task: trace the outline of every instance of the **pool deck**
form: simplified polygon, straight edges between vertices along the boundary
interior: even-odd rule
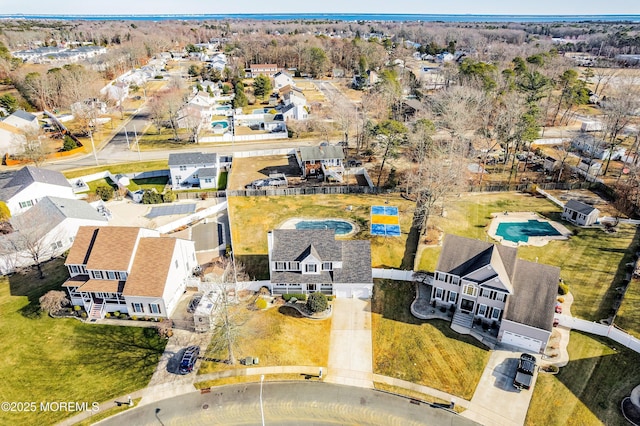
[[[349,236],[359,232],[360,228],[354,221],[348,219],[336,217],[328,218],[321,218],[313,217],[309,218],[301,217],[294,217],[296,218],[291,218],[283,222],[278,228],[281,229],[296,229],[296,224],[302,221],[323,221],[327,220],[341,221],[346,222],[352,225],[352,231],[348,233],[344,234],[335,234],[339,237]]]
[[[559,223],[547,219],[532,212],[502,212],[500,213],[492,213],[491,215],[493,218],[490,224],[487,232],[489,236],[503,245],[513,247],[528,245],[535,246],[543,246],[552,240],[566,240],[572,234],[567,228]],[[528,242],[521,242],[517,243],[506,240],[503,237],[496,234],[499,223],[516,222],[524,222],[530,220],[535,220],[548,223],[557,231],[562,235],[556,236],[545,236],[529,237]]]

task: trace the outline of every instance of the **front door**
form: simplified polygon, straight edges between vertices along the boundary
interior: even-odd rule
[[[475,302],[471,300],[465,299],[463,298],[461,301],[461,305],[460,309],[463,311],[468,312],[472,312],[475,304]]]

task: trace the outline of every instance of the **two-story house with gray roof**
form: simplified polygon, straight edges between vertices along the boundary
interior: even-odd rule
[[[61,198],[76,199],[72,186],[62,173],[56,171],[39,168],[32,166],[26,166],[17,171],[4,173],[0,178],[0,200],[6,203],[12,215],[14,215],[24,212],[35,205],[45,196],[49,196]]]
[[[598,220],[600,213],[600,211],[592,206],[576,200],[569,200],[564,206],[562,216],[563,219],[580,226],[589,226],[595,224]]]
[[[338,297],[346,297],[367,298],[371,297],[373,285],[370,242],[362,240],[336,240],[334,230],[313,230],[277,229],[268,233],[268,247],[271,289],[273,294],[299,293],[309,294],[317,292]]]
[[[214,153],[190,152],[184,153],[175,153],[169,154],[169,164],[171,184],[174,190],[195,188],[210,189],[217,189],[220,173],[230,167],[232,161],[227,157],[221,157]]]
[[[560,271],[557,267],[530,262],[517,258],[517,248],[509,247],[453,235],[446,235],[436,269],[431,288],[430,301],[433,305],[455,307],[455,311],[452,321],[452,328],[463,333],[470,333],[475,324],[483,323],[488,324],[497,329],[497,341],[534,352],[542,352],[546,346],[551,335]]]
[[[50,197],[44,197],[33,207],[23,213],[12,217],[9,222],[13,232],[0,236],[0,273],[4,274],[14,272],[16,268],[28,266],[35,264],[35,257],[41,262],[59,255],[70,248],[80,226],[95,226],[106,225],[108,219],[85,201],[66,198]]]

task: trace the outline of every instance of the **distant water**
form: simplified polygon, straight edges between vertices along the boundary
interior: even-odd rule
[[[281,13],[283,14],[194,14],[148,15],[36,15],[14,14],[0,14],[0,19],[67,20],[113,21],[118,20],[149,21],[186,20],[264,20],[287,21],[298,20],[337,21],[405,21],[444,22],[578,22],[594,21],[617,22],[640,22],[640,15],[466,15],[444,14],[348,14],[334,13],[292,14]]]

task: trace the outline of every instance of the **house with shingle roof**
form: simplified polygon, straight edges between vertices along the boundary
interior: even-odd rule
[[[71,199],[76,199],[72,186],[62,173],[56,171],[39,168],[32,166],[26,166],[16,171],[3,173],[0,177],[0,200],[6,203],[12,215],[15,215],[26,211],[35,205],[46,196]]]
[[[4,154],[7,153],[11,155],[21,154],[24,150],[24,145],[26,141],[25,132],[37,132],[39,129],[39,124],[36,116],[22,110],[18,110],[0,121],[0,153]]]
[[[44,261],[60,255],[71,247],[75,236],[80,226],[98,226],[107,224],[107,218],[85,201],[66,198],[50,197],[45,197],[33,207],[23,213],[12,217],[9,221],[13,232],[0,236],[0,273],[4,274],[14,272],[16,268],[34,265],[34,256],[38,257],[39,261]]]
[[[79,229],[74,242],[65,261],[70,277],[63,285],[67,290],[73,304],[84,308],[90,319],[104,318],[106,313],[119,312],[139,317],[166,318],[172,314],[197,264],[194,242],[187,240],[169,237],[162,237],[158,231],[135,227],[104,227],[86,226]]]
[[[274,90],[278,90],[288,85],[291,86],[295,86],[295,83],[291,75],[285,71],[279,71],[273,76],[274,82]]]
[[[596,224],[600,215],[600,211],[592,206],[576,200],[569,200],[563,207],[562,219],[566,220],[579,226],[590,226]]]
[[[497,331],[497,341],[503,344],[514,346],[533,352],[543,352],[551,335],[560,271],[557,267],[530,262],[517,258],[517,248],[509,247],[453,235],[446,235],[430,289],[430,303],[435,307],[447,307],[455,310],[452,320],[452,328],[459,332],[473,335],[473,328],[477,325],[489,326]]]
[[[221,158],[215,153],[189,152],[183,153],[170,153],[168,162],[172,187],[174,190],[195,188],[210,189],[216,189],[218,186],[218,180],[222,168],[226,168],[230,166],[230,162],[225,157],[223,165],[220,162]]]
[[[324,143],[318,146],[306,147],[300,147],[296,152],[296,158],[302,172],[304,178],[315,177],[320,177],[325,180],[332,179],[339,182],[343,182],[344,168],[344,152],[341,146],[331,145]]]
[[[371,297],[373,285],[370,242],[363,240],[336,240],[334,230],[315,230],[277,229],[268,233],[268,248],[271,290],[273,294],[298,293],[308,294],[317,292],[338,297],[348,297],[367,298]]]

